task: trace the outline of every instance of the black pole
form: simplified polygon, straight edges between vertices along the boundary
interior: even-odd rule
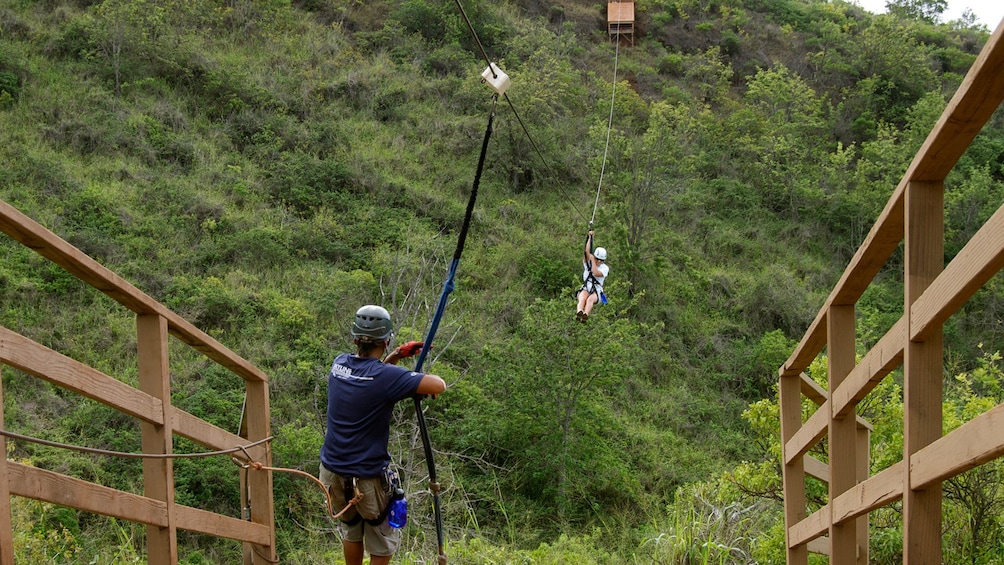
[[[454,288],[454,279],[469,229],[492,128],[498,96],[494,95],[492,109],[484,136],[478,165],[457,245],[440,298],[437,308],[415,367],[415,372],[421,372],[423,365],[436,333],[450,293]],[[433,501],[438,543],[438,564],[443,565],[447,563],[439,494],[440,486],[437,480],[433,450],[422,406],[422,395],[416,395],[414,399],[416,413],[429,473],[430,487],[433,497]]]

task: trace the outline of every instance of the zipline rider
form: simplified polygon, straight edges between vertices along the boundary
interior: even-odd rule
[[[340,517],[338,528],[342,538],[346,565],[362,565],[365,550],[371,554],[370,565],[388,564],[400,546],[401,530],[388,525],[388,510],[398,479],[392,468],[388,446],[393,407],[398,401],[418,395],[437,395],[445,391],[447,385],[439,376],[420,373],[394,366],[399,360],[419,353],[424,342],[407,342],[383,358],[394,332],[387,309],[374,305],[367,305],[357,309],[351,329],[356,354],[342,353],[335,358],[328,375],[327,431],[320,453],[321,465],[319,479],[327,488],[334,509],[344,508],[358,491],[363,497]]]
[[[586,238],[583,261],[583,283],[578,292],[578,304],[576,316],[580,322],[585,323],[594,305],[599,301],[606,303],[606,299],[603,289],[603,283],[609,272],[609,267],[605,262],[607,258],[607,253],[604,247],[597,247],[593,252],[593,241],[594,231],[590,229]]]

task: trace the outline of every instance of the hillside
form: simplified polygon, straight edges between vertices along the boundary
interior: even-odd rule
[[[473,34],[454,2],[442,0],[42,0],[15,0],[0,7],[0,196],[263,369],[271,378],[275,465],[315,472],[324,424],[325,374],[333,356],[349,347],[348,323],[359,304],[383,303],[394,315],[398,343],[424,336],[453,253],[492,105],[492,90],[480,82],[485,53],[512,77],[512,86],[496,109],[474,219],[429,370],[444,376],[451,388],[427,407],[441,480],[451,557],[477,563],[692,563],[722,558],[769,564],[780,556],[774,400],[776,370],[804,331],[989,35],[986,29],[902,11],[878,17],[840,0],[650,0],[638,3],[634,46],[612,44],[606,33],[605,4],[580,0],[464,1]],[[28,250],[0,238],[0,323],[130,383],[136,378],[130,316]],[[4,368],[5,426],[26,435],[124,451],[138,451],[140,433],[107,411]],[[66,562],[128,562],[143,552],[139,528],[28,501],[18,507],[21,553]],[[1004,123],[998,114],[946,182],[947,255],[996,207],[1004,190]],[[298,479],[277,475],[275,486],[280,558],[287,563],[340,562],[340,544],[323,516],[318,495]],[[239,426],[241,390],[192,358],[171,361],[176,405],[227,429]],[[394,441],[396,461],[405,469],[413,510],[402,560],[419,564],[435,552],[422,455],[409,406],[400,408]],[[139,463],[76,455],[18,442],[8,457],[74,473],[120,489],[141,491]],[[230,461],[175,464],[184,503],[239,514],[237,471]],[[595,206],[596,242],[610,250],[609,303],[582,325],[573,319],[582,243]],[[959,316],[945,342],[967,360],[978,342],[992,355],[1001,342],[999,285],[991,285]],[[867,344],[897,311],[898,273],[889,271],[859,305],[860,339]],[[185,538],[185,563],[235,563],[240,547],[195,536]],[[985,368],[950,363],[953,375],[997,368],[991,355]],[[732,524],[716,523],[722,508],[741,508]],[[895,548],[871,554],[895,563]]]

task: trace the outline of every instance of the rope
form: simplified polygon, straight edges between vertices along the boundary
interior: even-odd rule
[[[48,446],[75,451],[96,454],[129,458],[166,459],[208,457],[243,452],[247,455],[247,449],[271,441],[273,436],[268,437],[251,443],[223,450],[199,453],[169,454],[155,454],[123,452],[65,444],[24,435],[0,429],[0,435],[12,438]]]
[[[591,226],[595,219],[605,168],[610,141],[612,126],[614,107],[617,79],[617,73],[619,54],[619,36],[617,42],[617,46],[615,49],[615,61],[613,78],[613,82],[606,140],[599,179],[592,215],[589,223]]]

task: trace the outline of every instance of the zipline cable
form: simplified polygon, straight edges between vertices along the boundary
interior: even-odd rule
[[[535,151],[540,158],[545,167],[552,177],[556,179],[557,176],[543,155],[532,136],[530,134],[519,113],[506,93],[501,94],[505,99]],[[454,0],[477,45],[493,77],[497,77],[494,66],[487,54],[475,30],[471,21],[459,0]],[[557,181],[555,184],[565,198],[566,202],[572,203],[572,200]],[[585,217],[581,211],[573,206],[573,210],[585,221]]]
[[[619,46],[620,40],[618,36],[617,41],[617,46],[615,49],[615,60],[613,78],[613,82],[606,140],[599,179],[592,215],[589,224],[591,227],[595,219],[605,168],[610,141],[614,109],[617,80],[617,73],[619,54]]]
[[[485,132],[478,164],[458,241],[437,306],[414,370],[420,373],[431,346],[447,304],[449,294],[454,290],[454,280],[469,230],[492,129],[498,98],[497,94],[492,96],[492,106]],[[439,493],[440,487],[437,480],[433,450],[422,406],[422,395],[417,395],[414,399],[417,418],[429,472],[430,488],[432,493],[438,542],[438,561],[440,565],[445,565],[447,561],[446,555]]]

